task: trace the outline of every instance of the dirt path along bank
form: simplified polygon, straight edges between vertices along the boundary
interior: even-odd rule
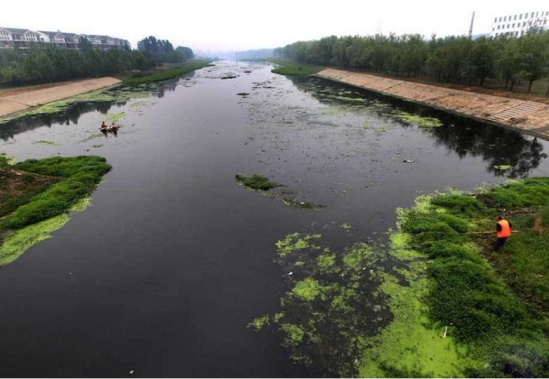
[[[13,113],[23,111],[33,107],[42,105],[74,96],[99,89],[112,86],[121,82],[120,80],[110,77],[105,77],[94,79],[88,79],[52,87],[24,92],[9,96],[0,97],[0,118]]]
[[[437,86],[399,80],[343,70],[329,68],[316,73],[320,77],[362,88],[390,96],[395,97],[473,118],[481,121],[518,129],[527,133],[549,140],[549,105],[535,102],[451,89]]]

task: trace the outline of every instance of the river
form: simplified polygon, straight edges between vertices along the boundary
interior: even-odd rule
[[[372,238],[395,226],[397,207],[410,207],[417,196],[452,187],[470,191],[482,183],[500,183],[509,178],[549,175],[548,143],[512,131],[412,105],[314,77],[291,79],[271,73],[268,64],[221,62],[155,88],[151,97],[135,99],[121,105],[80,105],[66,114],[25,120],[0,126],[0,152],[22,159],[89,154],[105,156],[113,169],[93,194],[90,208],[76,215],[50,239],[39,243],[10,265],[0,268],[0,376],[29,376],[268,377],[307,376],[320,374],[292,362],[275,333],[256,333],[246,325],[260,315],[278,311],[280,295],[287,291],[283,268],[274,263],[276,242],[292,232],[319,231],[334,249]],[[238,173],[261,173],[295,191],[300,199],[324,205],[321,211],[301,210],[237,186],[234,175]],[[119,135],[104,137],[97,129],[106,114],[125,113]],[[443,126],[424,128],[406,120],[403,114],[438,120]],[[233,79],[222,79],[228,72],[238,76]],[[501,165],[511,166],[503,171],[494,168]]]

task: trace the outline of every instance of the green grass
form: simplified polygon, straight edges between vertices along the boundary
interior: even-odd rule
[[[0,266],[11,263],[24,253],[27,249],[41,241],[50,237],[52,232],[62,227],[70,218],[69,213],[82,210],[89,204],[88,196],[96,187],[104,176],[111,168],[106,162],[104,158],[93,156],[83,156],[68,158],[62,158],[58,157],[40,160],[30,160],[13,165],[6,156],[0,155],[0,219]]]
[[[25,197],[26,203],[21,205],[13,212],[3,217],[0,221],[0,227],[6,229],[18,229],[56,216],[66,212],[79,201],[90,194],[100,182],[102,178],[111,168],[104,158],[93,156],[81,156],[72,158],[65,158],[57,157],[40,160],[29,160],[13,165],[15,169],[30,173],[59,178],[59,182],[47,186],[44,191],[37,193],[31,197]]]
[[[371,377],[547,377],[549,373],[549,324],[548,314],[549,236],[542,228],[549,228],[549,177],[510,182],[475,195],[456,192],[419,197],[414,208],[398,210],[398,230],[390,235],[390,259],[386,260],[380,246],[357,243],[337,252],[324,245],[320,235],[293,233],[278,241],[276,261],[286,274],[288,288],[281,296],[279,311],[270,315],[263,315],[250,324],[255,330],[269,329],[281,335],[282,345],[288,349],[293,359],[329,375]],[[489,252],[495,237],[495,216],[499,214],[510,219],[520,232],[515,233],[498,254]],[[390,306],[390,316],[382,310]]]
[[[152,83],[172,79],[190,72],[210,65],[211,60],[193,60],[182,65],[148,75],[140,77],[135,77],[125,80],[123,84],[134,85]]]
[[[467,375],[494,376],[510,375],[523,376],[547,376],[549,372],[549,319],[531,307],[531,303],[546,304],[549,297],[546,276],[549,272],[549,239],[534,232],[526,230],[511,237],[504,250],[511,256],[505,264],[500,264],[505,270],[495,268],[485,257],[494,257],[489,251],[495,236],[495,232],[487,237],[473,232],[495,229],[494,215],[508,213],[525,208],[549,204],[549,178],[535,178],[495,188],[478,197],[455,194],[433,196],[423,206],[401,211],[399,230],[410,238],[406,247],[417,251],[428,259],[423,265],[431,285],[424,298],[427,305],[429,319],[437,325],[450,327],[450,331],[458,343],[474,347],[474,351],[488,362],[485,368],[471,367],[465,370]],[[535,222],[525,218],[516,222],[522,229],[529,222],[533,227]],[[549,216],[549,211],[544,209],[541,215]],[[524,301],[526,297],[530,298],[529,302]]]
[[[268,58],[267,61],[275,64],[279,66],[272,70],[271,72],[278,74],[292,76],[302,76],[315,74],[325,68],[322,66],[308,64],[285,59],[273,58]]]
[[[44,191],[49,187],[60,180],[54,177],[50,177],[27,173],[22,173],[7,169],[4,170],[0,169],[2,174],[2,179],[0,179],[0,218],[5,216],[10,213],[14,212],[18,207],[27,203],[35,196]]]
[[[493,262],[499,273],[514,291],[524,300],[543,312],[549,315],[549,207],[546,206],[534,214],[517,215],[511,220],[515,229],[521,231],[512,235],[500,252],[489,255],[489,259]]]

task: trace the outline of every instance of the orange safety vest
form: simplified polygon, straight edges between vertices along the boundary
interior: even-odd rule
[[[511,229],[507,220],[500,220],[502,221],[498,221],[498,223],[501,227],[501,231],[497,232],[497,238],[505,238],[511,236]]]

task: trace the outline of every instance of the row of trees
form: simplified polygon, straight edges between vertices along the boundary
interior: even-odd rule
[[[331,36],[314,41],[298,42],[274,50],[275,55],[313,64],[339,66],[347,68],[368,70],[390,75],[407,76],[427,75],[443,82],[478,84],[482,86],[487,78],[496,78],[505,82],[505,87],[512,90],[516,83],[527,81],[529,93],[535,80],[549,76],[549,33],[536,29],[532,29],[521,38],[504,36],[497,38],[481,38],[473,40],[464,36],[453,36],[442,38],[433,37],[428,41],[418,34],[400,35],[351,36],[341,37]]]
[[[74,50],[63,49],[53,46],[32,46],[29,50],[9,49],[0,49],[0,85],[13,85],[43,83],[89,77],[118,74],[134,70],[146,70],[156,66],[163,62],[182,62],[192,58],[193,54],[192,49],[185,47],[178,47],[175,51],[169,41],[157,40],[153,37],[148,37],[139,43],[146,48],[136,50],[120,49],[105,51],[94,49],[89,41],[84,38],[80,40],[80,50]],[[151,45],[143,43],[146,39]]]
[[[187,47],[180,46],[175,49],[169,40],[158,40],[153,35],[138,42],[138,50],[146,54],[153,59],[157,60],[159,62],[174,63],[183,62],[187,60],[192,59],[194,55],[192,50]]]

